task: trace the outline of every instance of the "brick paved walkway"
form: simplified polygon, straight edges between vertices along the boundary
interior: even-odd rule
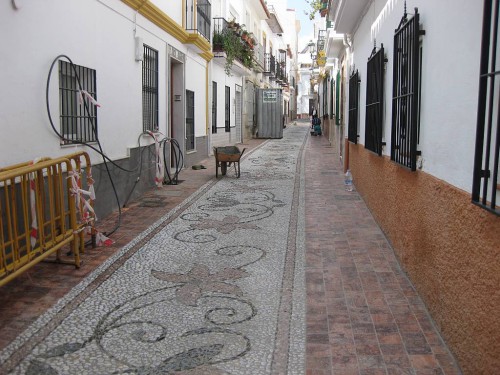
[[[452,357],[436,331],[419,296],[400,268],[392,249],[358,193],[345,191],[343,180],[343,171],[337,155],[324,137],[310,137],[306,150],[306,276],[307,298],[307,375],[349,374],[461,374]]]

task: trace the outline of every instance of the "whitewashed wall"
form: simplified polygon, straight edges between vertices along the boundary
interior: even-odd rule
[[[186,54],[186,69],[193,71],[185,86],[196,92],[197,111],[196,116],[196,136],[206,135],[206,93],[204,60],[186,49],[184,45],[159,28],[153,25],[119,0],[93,1],[78,1],[52,0],[42,2],[25,2],[21,9],[15,11],[10,2],[0,2],[0,29],[5,37],[2,43],[5,53],[0,54],[0,70],[2,77],[2,89],[0,93],[0,123],[2,134],[0,138],[1,164],[5,166],[43,156],[55,157],[75,151],[76,146],[61,147],[57,137],[50,128],[45,103],[45,92],[47,76],[52,61],[60,54],[67,54],[76,64],[96,70],[98,100],[101,105],[98,114],[99,137],[106,153],[111,159],[118,159],[128,156],[128,147],[137,147],[137,139],[142,130],[142,63],[135,61],[135,46],[134,35],[140,36],[145,44],[159,51],[159,129],[166,133],[168,80],[167,73],[167,44],[172,45]],[[55,126],[59,130],[58,77],[56,64],[51,79],[50,103]],[[93,164],[101,161],[101,157],[91,152]],[[23,153],[19,150],[22,143]]]
[[[207,133],[206,129],[207,125],[206,118],[207,118],[206,109],[207,97],[205,84],[206,78],[206,61],[199,57],[193,56],[187,59],[186,64],[186,83],[185,81],[186,90],[194,91],[195,95],[195,137],[205,136]],[[209,102],[208,104],[210,109],[211,104]],[[203,85],[199,84],[203,81]]]
[[[455,1],[447,0],[434,1],[426,0],[407,1],[408,13],[414,13],[414,7],[418,7],[421,18],[421,23],[426,33],[422,40],[423,51],[422,68],[420,139],[418,149],[422,151],[423,170],[464,190],[470,191],[471,187],[475,136],[482,15],[482,4],[475,2],[461,2],[458,7]],[[372,3],[352,38],[352,62],[359,71],[361,80],[360,93],[359,142],[364,144],[366,89],[366,65],[374,44],[371,38],[371,26],[385,4],[380,0]],[[385,90],[384,139],[387,144],[384,150],[384,155],[390,155],[391,136],[393,47],[393,36],[403,14],[404,1],[398,1],[380,24],[376,36],[377,48],[383,43],[388,59],[385,75]],[[347,102],[344,110],[347,114]]]
[[[191,0],[177,0],[173,1],[169,0],[170,1],[160,0],[150,0],[154,5],[160,9],[171,18],[178,24],[182,26],[183,25],[182,21],[183,15],[183,3]]]
[[[236,130],[235,127],[235,108],[234,104],[235,98],[235,85],[239,85],[242,86],[242,77],[234,75],[228,76],[225,72],[223,66],[219,65],[216,61],[212,62],[212,81],[217,81],[217,127],[218,129],[216,134],[211,134],[211,140],[212,146],[221,146],[236,142],[235,135]],[[230,87],[230,116],[231,132],[225,132],[225,86]],[[211,87],[210,89],[210,98],[212,94]],[[209,85],[213,85],[211,81]]]

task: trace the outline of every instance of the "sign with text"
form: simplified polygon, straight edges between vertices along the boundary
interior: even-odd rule
[[[273,103],[277,101],[277,92],[274,90],[264,90],[263,93],[263,102],[266,103]]]

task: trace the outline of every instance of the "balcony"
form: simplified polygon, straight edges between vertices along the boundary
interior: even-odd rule
[[[254,65],[253,67],[256,72],[260,72],[260,73],[264,72],[265,64],[264,52],[264,48],[261,44],[257,43],[254,47]]]
[[[276,71],[276,64],[275,57],[270,53],[265,53],[264,56],[264,63],[265,61],[264,68],[264,75],[270,77],[271,79],[275,77]]]
[[[267,6],[270,16],[266,21],[271,30],[276,34],[281,34],[284,32],[280,22],[278,18],[277,12],[275,10],[274,6],[270,5],[267,5]]]
[[[353,32],[364,12],[367,6],[371,2],[368,0],[359,0],[355,1],[343,0],[339,0],[330,2],[330,9],[328,10],[329,18],[335,23],[335,30],[339,33],[347,33],[349,34]]]
[[[208,41],[210,41],[211,19],[211,3],[207,0],[198,0],[196,8],[196,13],[192,10],[186,10],[186,21],[187,19],[186,31],[192,33],[196,33],[204,37]]]
[[[282,49],[279,52],[279,54],[278,61],[276,65],[276,82],[281,85],[284,86],[288,85],[288,80],[286,72],[286,70],[287,62],[286,64],[287,51]]]
[[[252,33],[247,32],[241,25],[233,21],[227,21],[223,18],[213,18],[213,25],[212,48],[215,57],[221,58],[225,58],[224,67],[227,75],[231,75],[233,68],[233,62],[239,62],[245,69],[251,69],[255,67],[255,57],[254,50],[256,43]],[[241,74],[244,75],[248,72],[242,71]]]
[[[326,30],[319,30],[318,34],[317,45],[316,51],[318,52],[323,50],[325,49],[326,35]]]
[[[207,0],[199,0],[195,11],[191,8],[186,11],[186,27],[187,37],[184,41],[190,50],[202,55],[211,56],[210,51],[210,41],[211,19],[211,3]]]

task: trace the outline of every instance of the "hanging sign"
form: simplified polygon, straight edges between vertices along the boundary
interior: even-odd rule
[[[325,50],[320,50],[317,55],[317,62],[318,66],[325,66],[326,62],[326,54]]]

